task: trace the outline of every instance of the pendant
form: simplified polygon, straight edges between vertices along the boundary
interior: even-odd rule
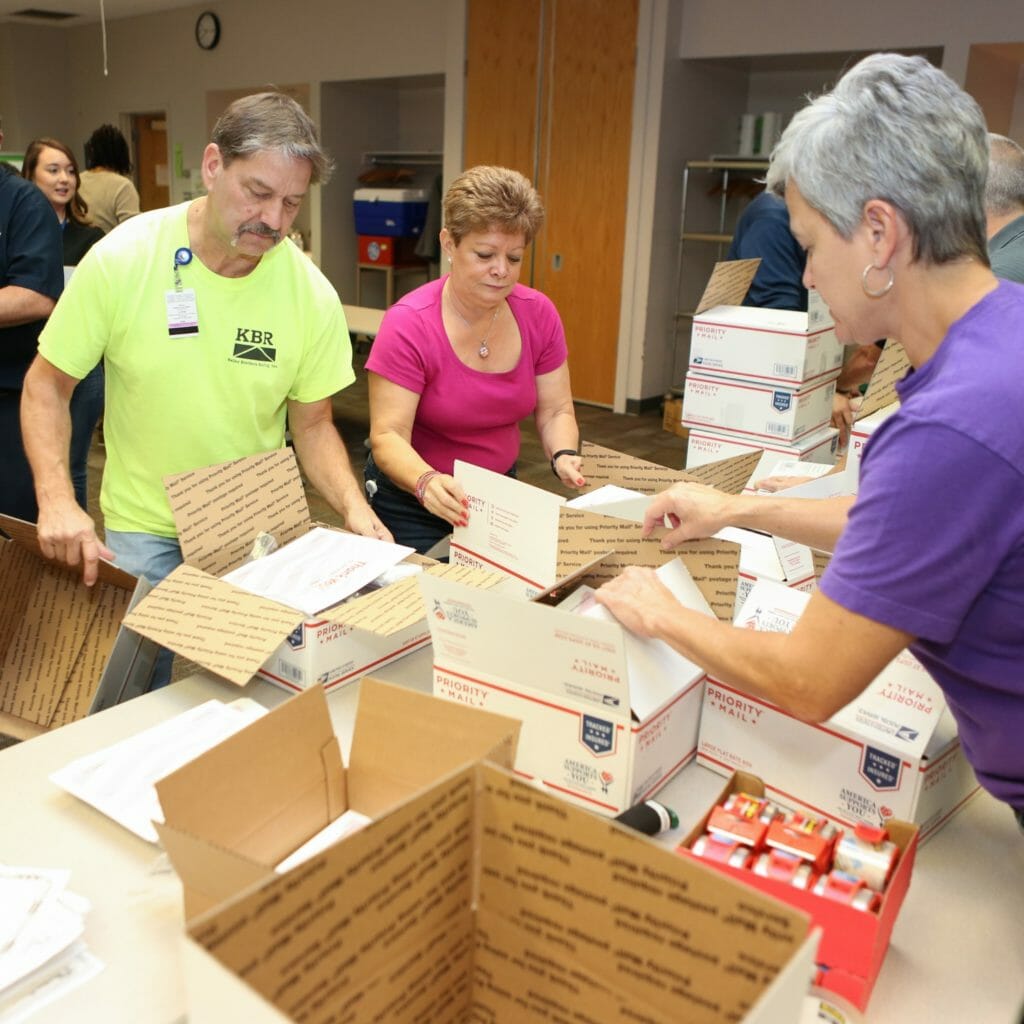
[[[489,355],[489,349],[485,342],[482,342],[478,350],[478,354],[481,359],[486,359]]]

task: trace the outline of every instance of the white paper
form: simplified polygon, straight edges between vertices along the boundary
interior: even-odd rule
[[[49,777],[54,783],[102,812],[141,838],[154,843],[159,840],[152,821],[163,822],[164,816],[153,784],[264,715],[267,710],[252,700],[243,698],[227,704],[214,699],[118,743],[72,762]]]
[[[653,499],[653,495],[647,495],[637,491],[609,483],[565,503],[570,507],[587,509],[611,517],[639,523],[643,523],[647,508]]]
[[[354,833],[370,823],[371,819],[365,815],[351,809],[346,811],[327,826],[308,840],[274,868],[277,873],[284,873],[301,863],[309,859],[339,840]]]
[[[65,951],[7,990],[0,991],[0,1024],[19,1024],[30,1019],[37,1010],[61,997],[92,978],[103,969],[103,963],[89,951],[83,943],[75,942]]]
[[[317,527],[269,555],[247,563],[225,575],[223,579],[242,589],[313,615],[342,601],[373,581],[412,553],[415,549],[374,539]]]

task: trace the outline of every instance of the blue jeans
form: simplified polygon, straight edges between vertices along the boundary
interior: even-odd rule
[[[32,472],[23,449],[19,415],[21,390],[0,389],[0,512],[33,523],[37,521],[38,515]]]
[[[83,509],[88,509],[88,491],[87,482],[88,456],[93,434],[104,407],[104,374],[101,362],[86,377],[81,380],[74,390],[70,403],[71,429],[70,455],[69,464],[76,500]]]
[[[177,539],[135,532],[123,532],[106,529],[105,534],[105,543],[115,554],[115,564],[120,568],[138,577],[145,577],[150,584],[156,585],[184,561]],[[167,686],[171,680],[173,651],[160,647],[150,685],[150,690]]]

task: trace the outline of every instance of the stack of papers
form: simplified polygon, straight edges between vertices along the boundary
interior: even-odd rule
[[[107,748],[76,760],[51,775],[51,781],[97,809],[145,840],[156,844],[158,837],[152,822],[165,821],[154,784],[265,714],[267,710],[252,700],[242,698],[228,704],[212,700]]]
[[[89,902],[67,890],[69,871],[0,865],[0,975],[0,1018],[5,1024],[26,1019],[35,1010],[92,977],[102,969],[102,963],[88,952],[81,940],[84,930],[84,917],[89,909]]]

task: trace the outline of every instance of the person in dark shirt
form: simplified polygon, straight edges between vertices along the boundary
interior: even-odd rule
[[[22,176],[35,184],[50,203],[61,227],[65,279],[88,251],[105,233],[89,220],[87,205],[79,193],[80,174],[76,158],[68,146],[56,139],[43,137],[33,140],[27,149],[22,167]],[[104,378],[102,364],[98,364],[76,387],[71,402],[72,433],[70,451],[70,468],[76,499],[83,509],[88,508],[88,455],[92,437],[103,410],[104,394]]]
[[[62,291],[63,281],[60,228],[47,201],[37,188],[14,173],[0,172],[0,512],[32,522],[38,517],[32,474],[23,449],[19,409],[24,376],[36,352],[39,333]]]

